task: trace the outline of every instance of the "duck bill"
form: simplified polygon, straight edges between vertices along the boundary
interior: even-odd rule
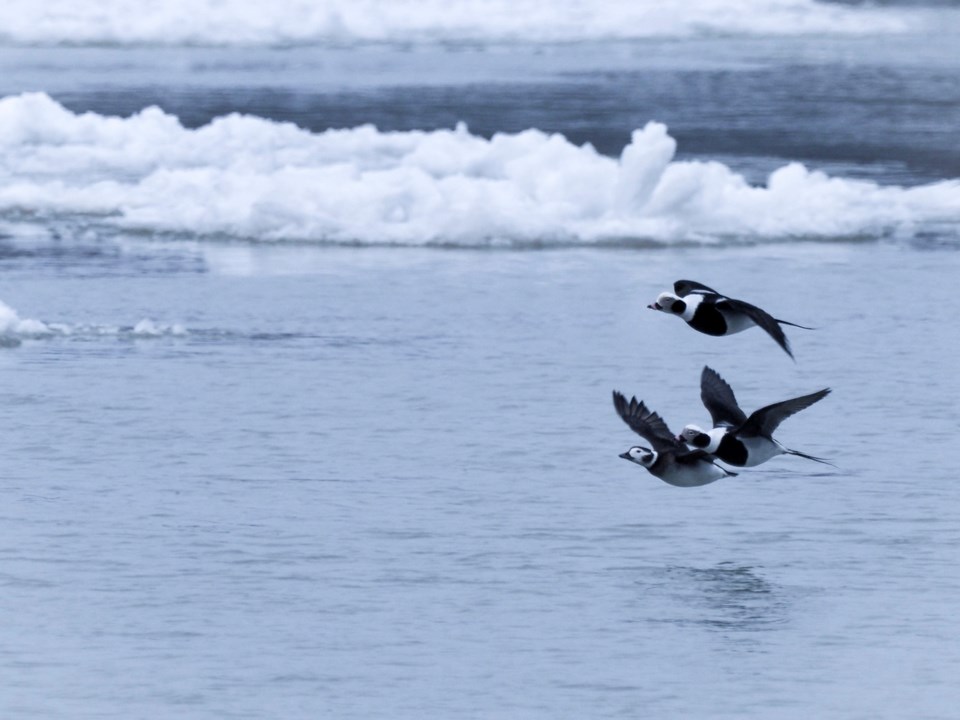
[[[631,459],[628,452],[626,452],[619,454],[620,458],[629,460]]]

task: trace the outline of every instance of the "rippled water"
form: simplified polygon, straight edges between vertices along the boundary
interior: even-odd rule
[[[881,222],[815,243],[780,234],[689,233],[654,248],[646,235],[610,238],[603,248],[536,249],[557,239],[535,237],[508,249],[384,248],[379,234],[357,238],[369,247],[276,244],[229,242],[203,229],[221,201],[259,210],[242,179],[196,206],[181,230],[163,230],[184,217],[165,185],[140,197],[158,216],[134,235],[110,221],[129,211],[129,202],[71,206],[70,183],[116,192],[135,180],[141,150],[163,171],[176,170],[186,131],[164,146],[132,121],[75,118],[45,99],[12,99],[0,183],[8,195],[0,221],[0,427],[5,441],[0,518],[0,718],[192,719],[265,718],[466,718],[955,719],[960,704],[958,412],[957,226],[947,198],[936,213],[902,207],[894,233]],[[216,2],[152,46],[136,45],[142,16],[118,5],[109,26],[82,12],[78,27],[45,8],[0,48],[0,97],[43,92],[71,111],[129,115],[153,103],[191,129],[234,111],[315,131],[373,123],[382,131],[428,131],[464,121],[482,137],[536,128],[617,157],[634,129],[662,120],[679,141],[680,159],[717,160],[758,186],[773,169],[795,160],[843,179],[815,203],[803,187],[784,198],[783,213],[829,220],[859,179],[907,187],[960,175],[955,129],[960,118],[956,13],[904,0],[880,6],[921,7],[927,30],[835,36],[692,35],[617,42],[508,41],[364,42],[317,46],[186,47],[177,38],[219,39],[222,24],[189,34],[225,5]],[[776,435],[786,446],[833,460],[837,469],[788,456],[701,488],[672,488],[616,456],[639,440],[612,411],[611,390],[639,396],[678,428],[707,420],[697,385],[705,363],[729,380],[745,410],[831,386],[831,396],[784,422]],[[759,330],[711,339],[645,307],[679,277],[697,280],[817,330],[788,329],[796,364]],[[283,165],[271,138],[224,134],[226,166],[246,152],[256,166]],[[268,42],[299,28],[296,2],[264,24],[243,12]],[[896,192],[873,204],[851,203],[869,218],[898,208]],[[49,184],[34,193],[9,194],[15,182],[36,175]],[[362,175],[362,143],[339,158]],[[702,197],[710,212],[730,208],[723,193]],[[308,219],[291,186],[277,194]]]
[[[0,708],[4,717],[191,718],[318,717],[470,717],[953,718],[957,704],[960,499],[955,456],[958,333],[952,280],[960,270],[957,253],[865,243],[658,251],[489,252],[163,244],[132,240],[57,253],[45,246],[11,246],[4,256],[3,300],[24,316],[75,329],[0,349],[0,415],[5,441],[0,582],[4,617]],[[705,419],[696,383],[705,362],[729,379],[746,410],[830,385],[832,396],[783,423],[777,436],[788,446],[833,459],[839,470],[785,456],[704,488],[674,489],[616,456],[637,439],[612,411],[610,390],[637,393],[676,427]],[[644,308],[653,297],[678,277],[690,277],[756,302],[778,316],[819,328],[790,331],[796,365],[758,330],[715,340]],[[185,330],[147,338],[127,331],[145,318]]]

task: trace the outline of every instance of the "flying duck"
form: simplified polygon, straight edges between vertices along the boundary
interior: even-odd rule
[[[674,293],[664,292],[648,308],[679,316],[693,328],[708,335],[721,336],[735,334],[754,326],[758,326],[768,333],[789,356],[793,358],[789,343],[780,325],[787,325],[804,329],[811,328],[775,318],[765,311],[749,303],[725,296],[706,286],[690,280],[680,280],[674,283]]]
[[[748,417],[738,405],[731,387],[715,370],[705,366],[701,376],[701,399],[711,416],[714,428],[706,432],[696,425],[687,425],[676,439],[713,455],[725,463],[739,467],[753,467],[781,454],[795,455],[819,462],[833,465],[827,460],[787,448],[773,438],[772,434],[783,420],[817,402],[830,393],[828,388],[803,396],[772,404],[757,410]]]
[[[705,485],[721,478],[738,474],[716,465],[712,455],[700,449],[689,450],[683,442],[671,432],[660,416],[651,411],[634,397],[628,402],[622,393],[613,391],[613,400],[616,411],[628,426],[650,443],[652,449],[636,445],[618,456],[645,467],[651,474],[669,484],[681,487],[691,487]]]

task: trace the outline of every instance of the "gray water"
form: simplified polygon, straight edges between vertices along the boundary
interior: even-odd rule
[[[0,715],[10,718],[634,718],[954,718],[959,702],[960,499],[956,457],[959,334],[953,281],[960,271],[956,252],[877,244],[802,244],[718,249],[511,251],[349,249],[126,240],[5,244],[1,298],[24,316],[67,325],[71,331],[0,349],[0,414],[6,449],[2,473]],[[616,456],[638,440],[612,410],[611,389],[639,395],[677,427],[706,419],[696,388],[704,363],[726,376],[746,410],[830,385],[832,396],[784,422],[777,435],[788,446],[833,459],[838,469],[787,456],[700,489],[672,488]],[[727,339],[703,336],[644,306],[680,276],[700,280],[817,330],[790,329],[796,364],[757,329]],[[129,329],[144,317],[185,329],[146,339]]]
[[[313,718],[724,719],[954,720],[960,705],[960,486],[957,481],[958,356],[956,225],[895,240],[745,243],[733,237],[695,246],[502,250],[277,246],[150,234],[124,236],[29,205],[5,211],[0,243],[0,301],[54,329],[44,336],[0,335],[0,424],[5,442],[0,525],[0,718],[141,719]],[[40,90],[74,111],[129,114],[155,103],[191,128],[229,112],[244,112],[317,130],[374,123],[382,130],[428,130],[464,121],[479,135],[538,128],[617,156],[633,130],[654,119],[667,123],[683,158],[718,159],[756,184],[772,169],[794,160],[842,177],[911,186],[959,176],[960,58],[950,29],[928,36],[754,38],[714,37],[610,43],[234,48],[170,47],[0,47],[0,96]],[[616,456],[640,440],[612,411],[611,390],[639,396],[676,428],[708,419],[697,395],[705,363],[728,379],[746,411],[829,386],[832,395],[784,422],[776,436],[789,447],[832,459],[837,468],[787,456],[701,488],[675,489]],[[703,336],[645,306],[678,278],[695,279],[817,330],[788,329],[797,363],[757,329],[727,339]]]

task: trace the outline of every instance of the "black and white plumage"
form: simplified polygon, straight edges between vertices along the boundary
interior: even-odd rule
[[[709,335],[720,336],[735,334],[754,326],[758,326],[770,335],[792,359],[793,355],[781,325],[810,329],[804,326],[775,318],[765,311],[749,303],[725,296],[706,286],[691,280],[678,280],[674,285],[674,293],[661,293],[655,302],[647,307],[680,317],[694,329]]]
[[[726,464],[741,467],[750,467],[758,465],[778,455],[789,454],[832,465],[826,460],[785,447],[773,438],[773,433],[785,419],[817,402],[830,393],[830,389],[826,388],[811,394],[768,405],[755,411],[748,417],[738,405],[731,387],[711,367],[704,367],[701,377],[701,400],[710,414],[714,426],[713,430],[705,431],[695,425],[687,425],[677,439],[713,455]]]
[[[710,454],[701,450],[691,450],[671,432],[666,424],[658,414],[651,411],[634,397],[628,402],[622,393],[613,391],[613,400],[616,411],[629,427],[651,444],[652,448],[634,446],[619,456],[645,467],[651,474],[669,484],[682,487],[690,487],[708,484],[718,479],[736,474],[716,464]]]

